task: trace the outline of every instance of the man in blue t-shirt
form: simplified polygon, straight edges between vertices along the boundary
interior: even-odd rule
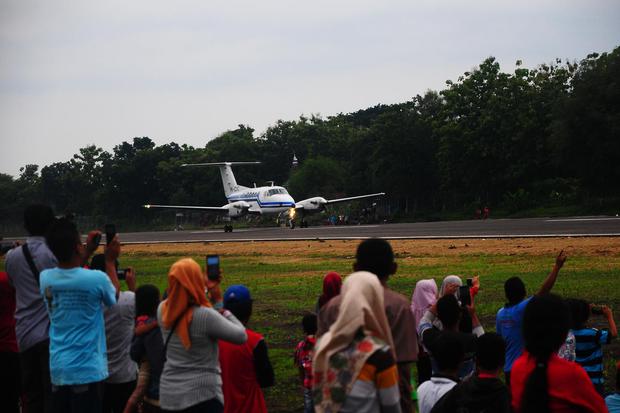
[[[522,353],[524,347],[522,333],[522,321],[525,308],[532,297],[526,298],[526,289],[522,280],[518,277],[512,277],[507,280],[504,285],[505,294],[508,301],[506,305],[498,311],[496,318],[496,328],[497,334],[501,335],[506,343],[506,353],[504,371],[507,385],[510,386],[510,373],[513,363]],[[554,267],[543,283],[537,295],[546,294],[550,292],[554,285],[560,270],[568,257],[561,250],[556,258]]]
[[[50,370],[52,386],[52,412],[79,412],[86,411],[95,413],[101,411],[101,391],[102,381],[108,377],[106,350],[106,340],[102,304],[109,306],[115,304],[119,291],[119,285],[115,263],[120,251],[120,246],[116,237],[105,249],[106,270],[107,274],[100,271],[88,270],[81,267],[83,246],[76,226],[68,219],[60,219],[51,228],[46,238],[47,244],[58,260],[58,267],[41,272],[40,289],[45,301],[50,320]]]

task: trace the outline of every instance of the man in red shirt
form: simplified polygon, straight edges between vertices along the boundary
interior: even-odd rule
[[[238,345],[223,341],[219,341],[219,356],[224,397],[224,413],[251,412],[260,413],[267,412],[265,400],[261,388],[273,386],[274,382],[274,372],[268,356],[267,347],[262,335],[247,328],[247,324],[251,316],[252,310],[252,301],[249,290],[244,285],[233,285],[227,289],[224,295],[224,307],[235,315],[246,327],[247,340],[245,344]]]

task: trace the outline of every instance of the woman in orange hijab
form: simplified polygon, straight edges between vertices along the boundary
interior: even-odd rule
[[[173,263],[168,276],[168,297],[159,306],[158,317],[165,343],[166,361],[160,381],[160,403],[162,411],[203,411],[216,412],[223,411],[223,398],[221,377],[218,358],[218,340],[223,340],[242,345],[247,339],[244,325],[227,310],[218,311],[213,309],[205,294],[206,289],[204,276],[200,267],[193,259],[185,258]],[[213,288],[219,290],[219,282]]]

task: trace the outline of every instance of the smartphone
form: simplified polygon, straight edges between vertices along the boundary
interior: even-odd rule
[[[207,255],[206,260],[207,277],[211,280],[218,280],[220,273],[220,260],[219,255]]]
[[[602,307],[597,305],[593,305],[592,307],[591,305],[591,313],[594,315],[600,315],[604,314],[603,311]]]
[[[459,289],[459,298],[462,306],[466,306],[471,305],[471,302],[470,287],[466,285],[464,286],[460,286]]]
[[[466,281],[466,285],[471,288],[473,285],[473,279],[471,278],[467,278]]]
[[[124,280],[126,279],[126,275],[128,270],[128,268],[124,269],[117,269],[117,278],[120,280]]]
[[[100,244],[102,236],[101,233],[97,233],[93,238],[93,244],[98,247]]]
[[[104,229],[106,237],[106,245],[109,245],[110,243],[113,239],[116,234],[116,228],[114,224],[106,224]]]

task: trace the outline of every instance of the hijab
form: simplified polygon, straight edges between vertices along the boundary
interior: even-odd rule
[[[411,305],[410,308],[415,320],[415,328],[417,332],[420,321],[427,309],[437,301],[437,286],[434,279],[427,279],[418,281],[412,295]]]
[[[316,344],[313,362],[314,381],[313,386],[319,392],[320,400],[315,406],[317,412],[338,411],[344,400],[336,400],[336,392],[330,390],[338,388],[348,394],[359,373],[369,357],[378,349],[388,345],[395,360],[394,346],[390,327],[385,313],[384,302],[384,289],[375,275],[365,271],[360,271],[352,274],[345,279],[341,293],[342,297],[338,317],[327,333],[322,336]],[[341,351],[347,349],[354,341],[361,330],[365,337],[362,344],[348,351]],[[330,364],[330,359],[337,354],[339,361],[338,365]]]
[[[342,279],[337,272],[330,272],[325,275],[323,282],[323,292],[319,299],[319,308],[323,307],[326,303],[334,297],[340,294],[341,290],[342,283]]]
[[[211,307],[211,303],[207,300],[205,292],[205,281],[200,265],[190,258],[186,258],[178,261],[173,264],[168,275],[168,294],[167,299],[162,302],[162,307],[161,314],[163,326],[170,330],[178,318],[179,320],[174,333],[179,336],[184,347],[188,349],[192,346],[189,331],[189,326],[193,317],[193,311],[186,311],[194,306],[198,306]]]
[[[457,284],[460,286],[464,285],[460,277],[456,275],[447,275],[442,282],[439,292],[439,297],[442,297],[448,284]],[[458,289],[455,293],[455,295],[457,299],[459,298],[458,293]]]

